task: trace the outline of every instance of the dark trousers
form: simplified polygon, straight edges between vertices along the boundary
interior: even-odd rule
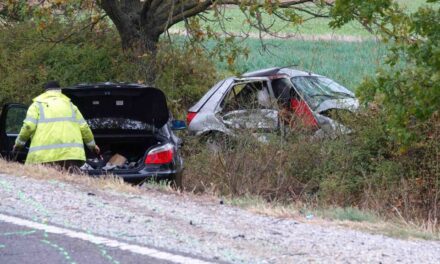
[[[71,173],[80,174],[81,172],[80,168],[84,163],[84,161],[78,160],[66,160],[62,161],[58,161],[45,163],[47,165],[52,166],[58,169],[64,171],[68,171],[66,172]]]

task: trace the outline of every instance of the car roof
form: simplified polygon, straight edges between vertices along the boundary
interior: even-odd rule
[[[273,68],[260,69],[260,70],[248,72],[243,74],[242,77],[268,77],[276,75],[288,75],[289,77],[310,76],[321,77],[320,75],[292,68],[286,67],[271,67]]]

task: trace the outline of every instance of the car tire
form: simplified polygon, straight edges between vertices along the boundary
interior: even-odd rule
[[[173,187],[178,190],[183,191],[183,172],[179,172],[181,173],[176,174],[174,178],[171,183],[172,187]]]
[[[204,144],[205,144],[207,148],[213,152],[219,152],[221,149],[226,147],[230,145],[230,140],[229,136],[223,133],[219,132],[210,132],[201,136],[200,141]]]

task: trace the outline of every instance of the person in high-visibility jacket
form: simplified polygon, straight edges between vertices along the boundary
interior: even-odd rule
[[[28,110],[22,127],[14,145],[14,149],[23,148],[27,141],[31,140],[28,154],[26,160],[26,164],[37,164],[42,163],[56,165],[66,169],[75,168],[81,166],[86,159],[85,155],[84,144],[92,151],[99,155],[100,150],[96,144],[91,130],[78,109],[71,101],[68,97],[63,94],[57,81],[50,81],[45,86],[46,91],[34,99]]]

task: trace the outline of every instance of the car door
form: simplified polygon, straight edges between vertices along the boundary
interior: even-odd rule
[[[233,83],[220,104],[220,110],[218,113],[225,127],[231,130],[242,130],[244,129],[256,132],[272,132],[278,129],[279,127],[278,111],[274,104],[275,102],[270,82],[268,78],[260,77],[262,78],[256,78],[236,79],[234,83]]]
[[[7,104],[3,106],[0,118],[0,152],[2,157],[6,159],[20,162],[24,162],[26,158],[28,150],[28,145],[24,148],[18,151],[13,153],[12,150],[13,146],[21,128],[27,112],[28,107],[26,105],[18,104]]]

